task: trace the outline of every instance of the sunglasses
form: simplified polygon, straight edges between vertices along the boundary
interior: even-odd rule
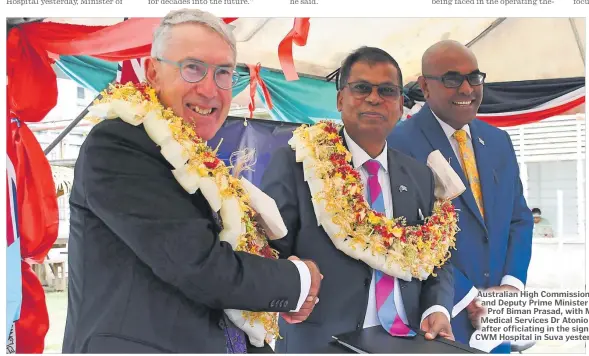
[[[214,68],[214,81],[219,88],[225,90],[231,89],[237,82],[239,78],[239,74],[230,67],[216,66],[194,59],[187,59],[177,62],[172,61],[162,58],[156,58],[158,61],[178,67],[180,70],[180,74],[185,81],[191,83],[197,83],[204,79],[207,74],[209,67]]]
[[[440,81],[447,88],[457,88],[461,86],[466,79],[471,86],[478,86],[484,84],[486,73],[480,72],[475,72],[464,75],[457,73],[450,73],[439,76],[423,75],[424,78],[429,79]]]
[[[373,84],[366,82],[354,82],[344,85],[348,87],[353,95],[358,98],[364,98],[368,96],[372,93],[374,87],[376,87],[378,93],[381,98],[386,99],[392,99],[400,97],[402,93],[402,87],[392,84]]]

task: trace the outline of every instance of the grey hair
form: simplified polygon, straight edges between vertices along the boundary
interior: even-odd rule
[[[155,31],[152,44],[151,55],[153,58],[162,56],[169,38],[171,29],[176,25],[187,23],[201,24],[210,28],[222,36],[225,41],[229,44],[234,54],[233,59],[236,60],[236,41],[231,28],[221,19],[208,12],[195,9],[181,9],[169,12],[162,20],[162,21]]]

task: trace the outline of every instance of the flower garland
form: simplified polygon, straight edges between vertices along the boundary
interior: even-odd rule
[[[274,259],[278,258],[278,253],[268,245],[266,232],[256,220],[250,197],[251,189],[257,189],[245,179],[238,179],[230,174],[230,168],[216,156],[216,150],[212,150],[194,131],[183,119],[175,115],[171,109],[163,107],[157,97],[154,89],[144,84],[129,83],[124,85],[112,85],[102,93],[102,98],[95,100],[94,105],[89,108],[89,119],[93,121],[118,118],[135,126],[142,124],[149,136],[161,149],[161,154],[176,168],[172,171],[176,179],[188,193],[193,194],[200,189],[214,211],[220,212],[223,228],[220,234],[220,239],[229,242],[234,250]],[[231,321],[248,335],[253,346],[262,347],[264,341],[268,342],[279,337],[278,320],[278,313],[225,310]]]
[[[296,153],[296,160],[303,163],[305,179],[308,183],[313,199],[314,208],[318,223],[322,225],[336,247],[349,256],[363,261],[373,268],[380,270],[389,275],[409,281],[413,278],[423,280],[433,273],[434,268],[442,265],[450,256],[449,249],[455,246],[455,236],[458,230],[456,212],[450,200],[439,199],[435,202],[432,216],[425,219],[423,225],[407,226],[405,218],[389,219],[383,214],[372,210],[364,197],[364,188],[359,174],[350,163],[352,158],[351,153],[347,150],[339,133],[340,128],[333,123],[323,121],[312,126],[304,125],[296,129],[289,143]]]

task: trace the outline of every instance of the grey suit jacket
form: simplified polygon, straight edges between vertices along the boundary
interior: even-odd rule
[[[178,184],[171,172],[171,167],[148,136],[142,126],[135,127],[118,120],[105,121],[95,126],[84,142],[75,169],[75,176],[71,198],[71,225],[69,241],[69,282],[67,319],[63,347],[63,353],[226,353],[226,336],[228,321],[222,309],[287,312],[295,308],[300,295],[300,278],[296,266],[290,261],[266,259],[245,253],[233,251],[230,245],[217,239],[219,230],[208,204],[200,192],[191,196]]]
[[[281,320],[281,334],[284,338],[277,342],[276,351],[280,353],[312,353],[326,345],[332,336],[362,328],[367,308],[372,269],[363,262],[353,259],[334,247],[329,237],[317,223],[308,186],[304,179],[302,164],[295,161],[295,153],[289,146],[276,151],[262,179],[262,189],[275,200],[288,229],[288,235],[282,239],[271,241],[272,246],[278,250],[282,259],[294,255],[302,259],[312,259],[317,263],[324,277],[319,294],[319,302],[308,319],[304,323],[290,325]],[[430,215],[433,207],[433,175],[428,167],[395,150],[388,149],[388,170],[390,175],[395,217],[405,216],[409,224],[419,223],[419,208],[425,216]],[[431,277],[423,282],[415,280],[410,282],[400,281],[401,292],[406,313],[411,327],[418,329],[422,313],[433,305],[441,305],[451,312],[453,297],[453,279],[451,267],[447,265],[436,271],[437,277]],[[400,185],[407,187],[407,191],[399,192]]]

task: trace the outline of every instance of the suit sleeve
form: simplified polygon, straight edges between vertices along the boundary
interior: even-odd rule
[[[143,131],[142,127],[136,127],[115,120],[99,124],[87,138],[79,160],[81,165],[81,177],[75,177],[83,180],[87,206],[158,278],[171,285],[188,298],[214,309],[230,309],[287,312],[297,306],[301,292],[301,280],[297,267],[290,261],[268,259],[241,252],[234,252],[230,244],[220,241],[213,231],[213,223],[193,204],[192,199],[175,180],[167,164],[156,150],[145,150],[154,144]],[[289,301],[277,303],[276,299]]]
[[[524,197],[522,183],[520,177],[519,167],[516,158],[515,152],[509,135],[505,132],[509,146],[510,153],[514,174],[513,178],[514,191],[513,212],[510,225],[508,248],[504,268],[504,275],[513,277],[520,281],[525,285],[527,278],[527,273],[531,257],[533,229],[533,217]]]
[[[288,230],[287,235],[281,239],[270,241],[271,246],[280,253],[280,258],[287,258],[292,255],[296,237],[300,228],[300,221],[298,199],[294,169],[296,163],[293,152],[289,151],[289,146],[276,151],[271,160],[264,173],[261,184],[261,189],[275,201],[286,226]]]
[[[421,312],[425,314],[436,306],[444,308],[449,318],[453,307],[454,291],[454,278],[453,274],[454,270],[451,264],[447,262],[442,267],[434,269],[435,278],[432,274],[428,279],[423,282],[422,291],[420,298]],[[428,177],[429,191],[425,197],[428,202],[427,204],[430,208],[431,213],[435,201],[434,190],[434,181],[432,171],[427,169],[429,173]],[[423,315],[425,318],[427,315]]]

